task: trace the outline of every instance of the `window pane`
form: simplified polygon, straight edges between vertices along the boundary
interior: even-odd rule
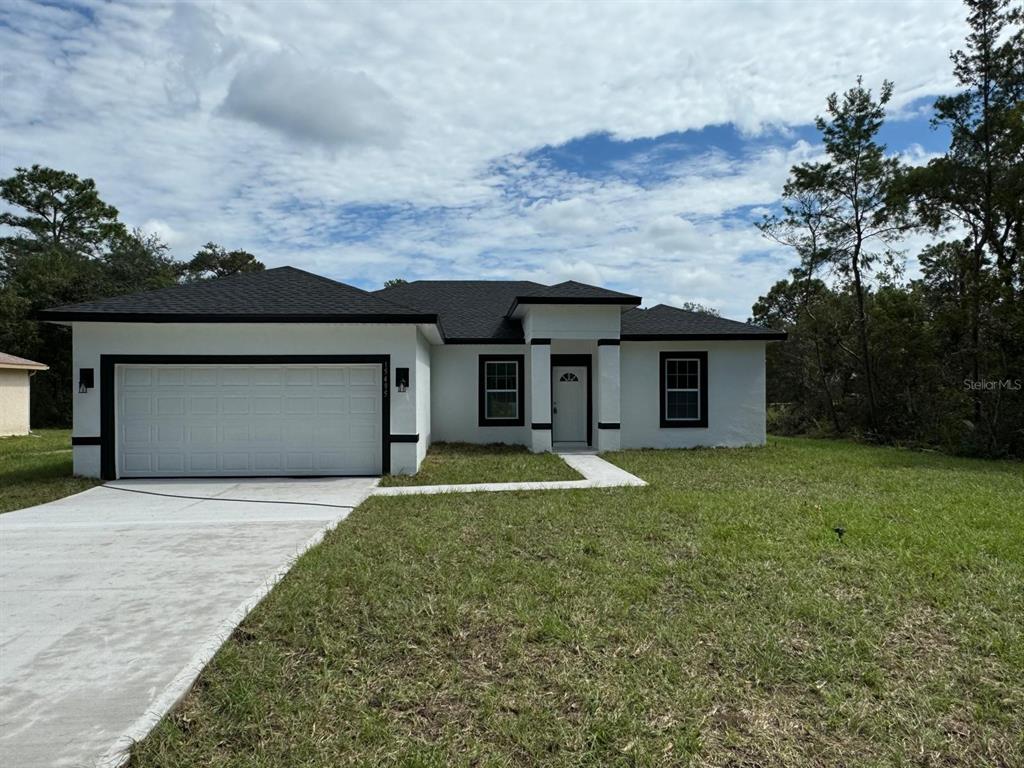
[[[486,410],[485,414],[487,418],[506,418],[513,419],[517,417],[517,392],[486,392]]]
[[[487,362],[486,366],[485,389],[515,389],[517,381],[516,369],[517,364],[513,362]]]
[[[699,419],[699,393],[695,391],[668,391],[666,402],[666,418],[677,420],[694,420]]]
[[[666,364],[666,386],[670,389],[684,389],[691,388],[695,389],[699,387],[699,361],[691,359],[667,359]]]

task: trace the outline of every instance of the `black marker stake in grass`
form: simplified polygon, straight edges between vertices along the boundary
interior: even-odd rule
[[[846,531],[845,527],[841,526],[837,526],[832,529],[837,535],[839,542],[842,543],[844,535]]]

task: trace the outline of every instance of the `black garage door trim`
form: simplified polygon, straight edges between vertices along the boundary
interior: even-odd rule
[[[117,365],[170,365],[233,364],[242,365],[265,364],[376,364],[381,365],[382,377],[382,411],[381,416],[382,474],[390,473],[390,412],[389,389],[390,355],[135,355],[107,354],[100,356],[101,433],[100,437],[101,459],[101,477],[105,480],[116,480],[115,369]]]

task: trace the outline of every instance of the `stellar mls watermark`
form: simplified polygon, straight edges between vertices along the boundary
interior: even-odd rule
[[[993,391],[999,389],[1013,391],[1020,391],[1024,386],[1024,379],[999,379],[995,380],[983,379],[978,380],[968,379],[963,379],[963,385],[965,389],[975,391]]]

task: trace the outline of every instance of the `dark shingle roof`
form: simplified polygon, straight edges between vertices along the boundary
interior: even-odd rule
[[[621,320],[621,339],[626,340],[687,340],[740,339],[763,340],[785,340],[786,333],[754,325],[727,319],[704,313],[694,312],[660,304],[648,309],[632,309],[623,313]]]
[[[517,295],[509,311],[510,315],[518,304],[584,303],[589,304],[617,304],[631,306],[637,306],[641,301],[640,297],[573,281],[566,281],[552,286],[540,286],[521,295]]]
[[[435,313],[441,318],[446,341],[467,343],[473,341],[522,342],[524,337],[520,321],[506,317],[506,311],[516,297],[547,287],[540,284],[528,281],[425,281],[421,280],[397,285],[377,291],[375,295],[427,312]]]
[[[50,309],[39,312],[39,319],[54,321],[82,320],[135,322],[382,322],[435,323],[436,315],[411,309],[355,287],[291,267],[280,267],[260,272],[238,274],[222,278]]]
[[[50,321],[190,322],[316,322],[437,323],[446,342],[461,343],[522,343],[524,339],[520,321],[509,316],[518,303],[592,303],[629,306],[639,303],[639,297],[571,281],[549,286],[529,281],[414,281],[371,292],[291,267],[273,269],[45,310],[38,314],[39,319]],[[693,339],[785,339],[785,333],[708,315],[659,305],[649,309],[629,309],[622,314],[621,335],[624,340]]]

